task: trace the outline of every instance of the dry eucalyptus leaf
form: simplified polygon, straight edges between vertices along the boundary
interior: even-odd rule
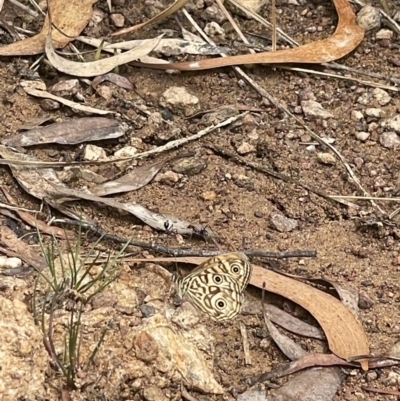
[[[52,19],[53,23],[69,36],[64,35],[57,30],[54,30],[53,37],[53,46],[60,49],[66,45],[85,28],[91,17],[92,13],[92,6],[98,0],[49,0],[49,6],[51,9]],[[32,37],[4,46],[0,47],[0,56],[9,56],[32,55],[38,54],[43,52],[45,47],[45,43],[49,28],[49,18],[47,14],[40,33]]]
[[[85,62],[77,62],[69,60],[58,55],[55,51],[52,42],[51,32],[47,35],[45,50],[47,58],[53,67],[60,71],[73,76],[84,77],[89,77],[102,75],[111,71],[116,67],[138,59],[150,53],[156,46],[162,37],[162,34],[156,38],[148,40],[144,44],[126,52],[113,56],[95,61]]]
[[[211,45],[203,41],[200,43],[196,41],[192,41],[176,38],[172,39],[168,38],[166,39],[161,39],[153,51],[169,56],[174,55],[192,54],[193,55],[216,55],[222,53],[220,52],[227,53],[231,50],[224,46]],[[135,48],[142,45],[150,39],[135,40],[113,43],[104,42],[100,39],[88,37],[80,36],[75,39],[97,48],[102,45],[102,51],[106,51],[114,54],[115,49],[127,50]]]
[[[357,25],[355,15],[348,1],[349,0],[332,0],[338,14],[338,24],[334,34],[324,39],[305,44],[295,48],[286,49],[270,52],[264,52],[253,54],[247,54],[185,62],[170,63],[166,65],[162,63],[158,64],[142,63],[133,62],[134,65],[150,68],[161,69],[171,69],[179,71],[190,71],[217,68],[228,66],[254,64],[263,63],[267,64],[288,63],[323,63],[336,60],[343,57],[355,49],[364,38],[364,31],[361,27]]]
[[[99,117],[88,117],[86,118],[74,119],[41,127],[15,135],[9,138],[5,138],[2,142],[3,145],[18,147],[32,146],[40,144],[55,143],[66,145],[78,144],[83,142],[94,141],[117,138],[125,134],[129,126],[116,120]]]
[[[158,162],[150,165],[146,165],[134,168],[127,174],[118,178],[118,179],[101,184],[94,187],[90,189],[91,193],[98,196],[104,196],[117,193],[132,191],[136,190],[148,184],[160,170],[168,160]]]
[[[10,168],[15,178],[24,190],[29,194],[41,200],[46,200],[48,204],[74,219],[81,220],[89,223],[94,224],[89,218],[82,213],[79,215],[73,211],[59,205],[51,200],[50,195],[54,194],[54,188],[51,183],[58,185],[59,187],[63,187],[64,185],[59,179],[55,171],[51,168],[36,169],[32,166],[14,165],[10,165]],[[4,146],[0,145],[0,156],[6,159],[18,161],[37,162],[41,161],[33,156],[31,156],[16,152]]]
[[[12,230],[3,224],[0,228],[0,243],[22,260],[29,265],[41,270],[48,265],[45,260],[38,252],[36,252],[34,247],[28,247],[26,242],[20,240]]]
[[[103,115],[116,113],[115,112],[106,110],[102,110],[88,106],[83,105],[52,94],[44,90],[40,90],[27,86],[23,87],[24,91],[30,95],[35,97],[51,99],[63,104],[73,109],[89,113]]]
[[[108,73],[94,78],[92,82],[92,87],[95,89],[100,84],[105,81],[108,81],[113,83],[125,89],[129,90],[133,90],[133,86],[129,79],[118,74],[114,73]]]
[[[86,193],[81,191],[50,183],[53,187],[53,192],[54,196],[69,198],[79,198],[99,203],[128,212],[149,226],[160,231],[165,231],[166,229],[164,224],[168,220],[176,233],[184,235],[190,235],[193,233],[193,229],[187,226],[193,226],[200,231],[203,227],[197,224],[194,224],[169,214],[162,214],[151,211],[140,204],[132,202],[133,203],[121,203],[108,198],[104,198]],[[213,236],[214,235],[212,231],[207,229],[209,236]]]

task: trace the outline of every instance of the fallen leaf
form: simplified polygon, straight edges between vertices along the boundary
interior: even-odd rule
[[[49,0],[49,7],[51,7],[51,11],[53,23],[68,36],[64,35],[57,30],[54,30],[53,39],[53,46],[56,48],[64,48],[75,36],[79,35],[86,26],[90,19],[92,14],[92,5],[98,0]],[[32,37],[4,46],[0,47],[0,56],[10,56],[33,55],[38,54],[43,52],[45,48],[45,43],[49,28],[49,18],[47,14],[44,23],[40,33]]]
[[[133,90],[133,86],[129,79],[118,74],[114,73],[108,73],[94,78],[92,82],[92,87],[95,89],[100,84],[105,81],[108,81],[113,83],[125,89],[129,90]]]
[[[187,226],[191,226],[201,230],[203,227],[197,224],[193,224],[170,214],[163,214],[151,211],[140,204],[132,202],[130,203],[123,203],[112,200],[114,199],[105,198],[93,195],[77,190],[66,187],[65,185],[61,186],[54,184],[49,181],[46,186],[50,185],[53,186],[53,194],[59,197],[64,196],[66,199],[71,198],[79,198],[99,203],[128,212],[149,226],[160,231],[166,231],[165,224],[167,220],[172,224],[174,231],[183,235],[190,235],[193,233],[193,229]],[[207,229],[209,236],[215,236],[211,229]]]
[[[259,266],[252,264],[253,268],[250,284],[262,289],[266,283],[266,290],[287,298],[301,306],[309,312],[318,322],[322,328],[327,338],[329,347],[332,352],[344,360],[350,359],[352,357],[362,355],[369,355],[369,349],[368,340],[364,330],[361,324],[349,309],[341,302],[334,297],[317,289],[295,280]],[[206,261],[209,258],[199,257],[177,257],[172,260],[177,263],[190,263],[198,265]],[[171,261],[171,258],[153,258],[151,262],[166,261]],[[363,369],[368,369],[368,363],[361,362]]]
[[[53,201],[49,196],[54,193],[54,187],[50,183],[56,184],[61,187],[64,185],[59,179],[55,171],[51,168],[37,169],[31,166],[21,165],[10,165],[10,167],[14,177],[24,190],[29,194],[41,200],[45,199],[48,204],[61,212],[74,219],[94,224],[83,212],[79,215],[72,210],[65,207]],[[0,145],[0,153],[1,157],[16,161],[32,163],[40,162],[36,157],[25,154],[19,153],[5,146]]]
[[[94,141],[117,138],[125,134],[129,126],[116,120],[98,117],[88,117],[86,118],[74,119],[41,127],[28,131],[3,139],[1,143],[4,145],[16,147],[23,147],[41,144],[56,143],[66,145],[78,144],[83,142]]]
[[[4,225],[0,226],[0,241],[7,249],[11,251],[14,256],[19,258],[29,265],[41,270],[48,265],[45,260],[40,254],[35,251],[33,247],[28,247],[27,243],[17,238],[15,234],[11,229]]]
[[[193,55],[216,55],[222,52],[226,53],[230,51],[228,47],[213,45],[211,45],[203,41],[201,43],[177,38],[167,38],[161,40],[153,50],[155,52],[167,55],[167,56],[174,55],[192,54]],[[75,39],[92,46],[98,48],[102,45],[102,51],[105,51],[114,54],[115,49],[129,50],[141,45],[150,39],[134,40],[114,43],[104,42],[102,39],[80,36]]]
[[[325,39],[309,43],[298,47],[271,52],[265,52],[201,60],[197,61],[165,64],[133,63],[133,65],[149,68],[168,70],[189,71],[209,69],[235,65],[240,65],[264,63],[266,64],[289,63],[324,63],[336,60],[343,57],[355,49],[364,38],[364,29],[357,25],[355,15],[348,1],[346,0],[332,0],[335,6],[339,19],[337,27],[333,35]]]
[[[165,164],[169,160],[165,160],[150,165],[146,165],[138,167],[133,168],[127,175],[122,176],[115,180],[100,184],[94,187],[90,188],[90,192],[95,195],[100,196],[104,196],[117,193],[132,191],[136,190],[148,184],[161,169]]]
[[[62,229],[54,226],[50,226],[46,223],[38,219],[30,213],[20,210],[15,210],[15,213],[26,223],[32,227],[37,228],[40,233],[44,233],[63,239],[69,239],[73,240],[77,237],[74,231]],[[16,202],[6,190],[5,187],[1,187],[2,191],[10,204],[16,206]]]
[[[85,62],[77,62],[69,60],[58,55],[55,51],[52,42],[52,35],[50,31],[46,39],[46,44],[45,49],[46,55],[51,65],[58,70],[70,75],[80,77],[89,77],[102,75],[111,71],[116,67],[138,59],[150,53],[157,45],[163,35],[161,35],[156,38],[147,41],[142,45],[135,48],[124,53],[117,54],[117,55],[95,61]]]
[[[88,106],[83,105],[52,94],[44,90],[39,90],[34,88],[28,87],[23,87],[24,91],[28,94],[35,97],[52,99],[61,103],[73,109],[90,113],[102,115],[110,114],[117,113],[115,112],[106,110],[102,110]]]

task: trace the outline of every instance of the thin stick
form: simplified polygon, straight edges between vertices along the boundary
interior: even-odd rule
[[[199,250],[180,248],[170,248],[159,244],[148,242],[138,241],[131,239],[130,241],[130,245],[139,247],[143,249],[152,250],[164,254],[171,255],[175,257],[184,256],[196,256],[207,257],[216,256],[224,252],[223,251],[203,250]],[[283,252],[274,252],[257,249],[248,249],[239,252],[245,253],[248,256],[252,257],[273,258],[279,259],[290,258],[316,257],[317,253],[312,250],[302,250]],[[62,223],[77,226],[81,226],[82,228],[93,232],[97,235],[116,242],[125,244],[129,241],[127,239],[116,235],[110,234],[98,227],[85,222],[68,219],[57,219],[52,222],[58,223]]]
[[[32,10],[28,7],[20,3],[19,1],[15,0],[9,0],[10,2],[11,3],[25,11],[35,18],[37,18],[39,15],[36,11]]]
[[[245,44],[250,44],[247,39],[241,31],[237,24],[236,23],[233,19],[231,15],[227,10],[223,4],[221,0],[216,0],[216,2],[227,18],[238,35],[242,40]],[[253,54],[255,54],[256,53],[254,49],[249,48],[249,52]]]
[[[245,365],[251,365],[251,359],[249,347],[248,338],[246,329],[245,325],[241,322],[240,323],[240,330],[242,338],[244,355],[245,357]]]
[[[277,43],[276,24],[276,0],[271,0],[271,11],[272,31],[272,51],[276,52]]]

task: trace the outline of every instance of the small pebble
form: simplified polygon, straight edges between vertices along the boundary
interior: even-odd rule
[[[364,142],[370,137],[370,133],[366,132],[356,132],[355,135],[358,140],[362,142]]]
[[[143,317],[145,317],[145,318],[153,316],[155,313],[155,309],[153,306],[145,304],[141,304],[139,308],[142,313]]]
[[[336,160],[334,156],[330,153],[325,153],[321,152],[317,154],[317,159],[321,164],[328,165],[332,165],[336,164]]]

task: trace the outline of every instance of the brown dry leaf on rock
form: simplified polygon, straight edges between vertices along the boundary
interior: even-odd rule
[[[335,6],[338,16],[339,21],[335,33],[331,36],[325,39],[309,43],[296,48],[280,50],[273,52],[266,52],[218,58],[189,62],[161,64],[134,63],[134,65],[158,69],[167,69],[191,71],[216,68],[235,65],[239,65],[263,63],[267,64],[288,63],[324,63],[336,60],[343,57],[355,49],[364,38],[364,31],[361,27],[357,25],[355,15],[348,1],[346,0],[332,0]]]
[[[116,120],[98,117],[88,117],[86,118],[74,119],[41,127],[15,135],[6,139],[2,140],[2,144],[7,146],[20,147],[31,146],[41,144],[56,143],[66,145],[78,144],[83,142],[94,141],[116,138],[123,136],[128,129],[128,125],[120,122]]]
[[[45,260],[40,254],[35,251],[33,247],[28,247],[27,243],[17,238],[16,234],[9,228],[3,224],[0,229],[0,243],[16,254],[22,260],[29,265],[34,267],[39,270],[41,270],[47,265]]]
[[[70,37],[65,36],[57,30],[54,30],[53,37],[53,46],[56,48],[61,48],[67,45],[75,36],[79,35],[86,26],[92,14],[92,5],[98,0],[49,0],[49,7],[51,8],[52,20],[55,25],[63,32]],[[33,55],[41,53],[44,51],[46,39],[49,29],[49,17],[47,14],[41,31],[37,35],[2,47],[0,47],[0,56],[10,56]]]

